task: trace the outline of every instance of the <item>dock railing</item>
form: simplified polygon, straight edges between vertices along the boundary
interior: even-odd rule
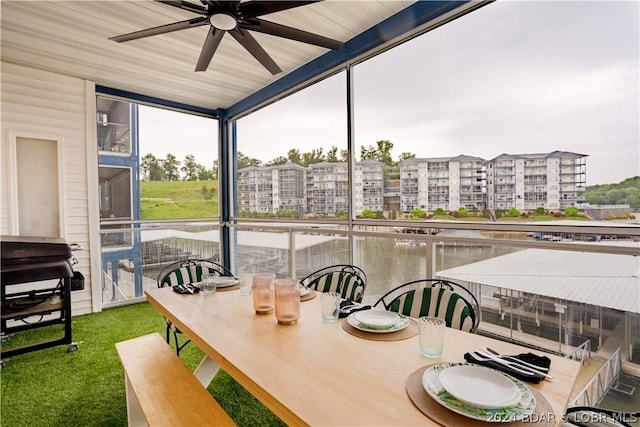
[[[580,406],[597,406],[604,397],[610,388],[618,381],[621,367],[621,361],[620,348],[617,348],[614,352],[604,363],[592,378],[568,405],[569,407]]]

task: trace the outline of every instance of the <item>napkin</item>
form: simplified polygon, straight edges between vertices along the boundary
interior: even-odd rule
[[[465,353],[464,358],[467,362],[489,367],[506,373],[520,380],[535,383],[541,382],[545,377],[539,374],[527,375],[513,370],[506,366],[494,361],[484,361],[477,360],[474,356],[469,353]],[[547,356],[539,356],[530,352],[510,356],[534,365],[545,368],[549,368],[551,361]]]
[[[181,294],[195,294],[199,292],[200,288],[197,287],[190,284],[185,284],[183,285],[176,285],[172,286],[173,291],[178,293]]]
[[[369,310],[372,308],[371,305],[363,305],[356,303],[349,299],[344,299],[340,304],[339,318],[343,318],[348,316],[352,313],[359,311],[365,310]]]

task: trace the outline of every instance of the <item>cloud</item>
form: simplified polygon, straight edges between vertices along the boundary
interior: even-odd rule
[[[502,153],[529,153],[561,150],[587,154],[587,185],[614,182],[640,174],[640,85],[640,47],[639,2],[558,1],[550,2],[503,1],[493,3],[353,67],[356,157],[362,145],[372,145],[378,140],[389,140],[394,144],[393,157],[397,158],[402,152],[411,152],[421,157],[440,157],[467,154],[490,159]],[[333,145],[346,149],[347,139],[346,73],[342,72],[238,121],[238,148],[244,154],[266,162],[295,148],[303,152],[322,147],[326,151]],[[214,153],[209,139],[206,146],[193,153],[199,161],[200,153]],[[185,150],[181,142],[162,146],[169,150]],[[171,131],[160,124],[154,141]],[[180,126],[184,136],[195,125]],[[195,140],[197,135],[177,138]]]

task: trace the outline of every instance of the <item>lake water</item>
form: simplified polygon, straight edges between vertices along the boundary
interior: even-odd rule
[[[426,277],[426,248],[421,246],[396,245],[393,239],[371,237],[367,237],[358,242],[360,257],[356,262],[367,274],[367,287],[366,294],[367,300],[376,299],[390,289],[400,284]],[[472,263],[514,252],[519,249],[507,247],[484,247],[462,245],[454,246],[446,246],[438,245],[436,249],[436,261],[435,272]]]

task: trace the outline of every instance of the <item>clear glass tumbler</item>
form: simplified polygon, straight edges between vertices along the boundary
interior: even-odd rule
[[[274,286],[275,274],[270,273],[253,274],[253,304],[256,314],[271,314],[274,310]]]
[[[298,280],[290,278],[283,279],[277,279],[274,281],[275,289],[275,315],[279,325],[291,325],[297,323],[300,316],[300,301],[299,284]]]
[[[243,295],[249,295],[252,293],[253,277],[253,273],[241,273],[239,277],[239,284],[240,294]]]
[[[332,292],[326,292],[321,294],[321,305],[322,315],[324,322],[331,323],[335,322],[339,319],[340,304],[342,300],[340,293]]]
[[[436,317],[425,316],[418,318],[420,351],[422,355],[431,358],[439,358],[442,354],[444,343],[444,337],[446,324],[444,320]]]

